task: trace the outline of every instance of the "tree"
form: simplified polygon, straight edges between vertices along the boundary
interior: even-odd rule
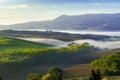
[[[27,79],[28,80],[62,80],[63,72],[61,69],[57,68],[50,68],[46,74],[44,75],[43,76],[37,73],[28,74]]]
[[[46,73],[48,74],[45,74],[42,78],[42,80],[54,80],[52,74]]]
[[[119,75],[120,73],[120,53],[113,53],[115,54],[111,54],[107,56],[103,57],[99,59],[94,60],[91,64],[93,67],[101,67],[99,68],[103,69],[105,75]]]
[[[28,74],[27,79],[28,80],[41,80],[42,77],[43,76],[37,73],[30,73],[32,74]]]
[[[52,75],[53,79],[56,80],[62,80],[63,72],[61,69],[57,68],[50,68],[47,73]]]
[[[90,75],[89,80],[102,80],[102,76],[103,76],[99,69],[95,71],[96,70],[93,70],[91,72],[91,77]]]

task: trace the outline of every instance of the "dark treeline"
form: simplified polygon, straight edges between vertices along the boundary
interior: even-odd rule
[[[99,35],[85,34],[74,34],[64,33],[49,31],[21,31],[7,30],[2,30],[4,31],[0,31],[0,34],[6,36],[6,35],[12,37],[33,37],[37,38],[35,37],[40,38],[52,38],[64,41],[72,41],[82,39],[86,39],[101,40],[109,40],[107,39],[112,38],[114,37]],[[115,38],[117,38],[116,36]]]

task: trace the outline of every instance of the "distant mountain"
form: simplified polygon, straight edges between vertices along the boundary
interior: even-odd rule
[[[35,29],[50,30],[89,30],[104,31],[120,31],[120,13],[116,14],[91,14],[81,15],[71,16],[63,15],[53,20],[43,21],[38,21],[26,23],[19,24],[9,25],[5,25],[7,26],[2,25],[1,24],[0,29]]]

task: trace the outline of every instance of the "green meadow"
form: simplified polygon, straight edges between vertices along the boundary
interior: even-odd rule
[[[1,71],[0,73],[3,73],[7,71],[8,69],[8,71],[13,69],[14,70],[16,69],[14,68],[18,69],[17,67],[22,67],[22,69],[25,65],[29,65],[25,63],[29,63],[31,61],[33,60],[31,59],[33,55],[33,53],[38,53],[38,54],[43,51],[48,49],[49,48],[54,46],[52,45],[40,43],[37,43],[23,40],[19,39],[11,38],[0,37],[0,71]],[[26,61],[30,61],[28,62]]]
[[[80,54],[92,52],[99,49],[94,48],[94,47],[89,45],[88,43],[84,43],[80,45],[69,45],[68,47],[60,48],[51,48],[49,47],[54,47],[53,45],[38,43],[28,41],[17,39],[11,38],[7,38],[1,37],[0,40],[0,71],[1,71],[0,73],[2,74],[10,71],[14,71],[24,69],[25,67],[28,68],[33,66],[43,64],[41,65],[45,64],[49,64],[47,63],[54,64],[58,62],[56,61],[61,61],[62,59],[60,58],[64,58],[77,55]]]
[[[0,52],[9,52],[10,53],[14,51],[28,51],[26,50],[30,51],[29,50],[39,49],[51,47],[54,45],[45,44],[41,43],[37,43],[23,40],[11,38],[8,38],[0,37]]]
[[[10,75],[11,71],[14,75],[13,76],[16,74],[16,79],[22,79],[19,77],[24,75],[18,75],[17,71],[18,72],[20,72],[22,70],[24,74],[25,77],[28,72],[26,71],[32,68],[36,69],[36,66],[49,65],[49,64],[53,65],[57,65],[57,66],[69,64],[73,64],[72,60],[73,61],[77,63],[77,62],[83,64],[81,63],[90,62],[90,61],[95,59],[98,57],[95,57],[96,55],[101,56],[101,52],[99,53],[94,53],[95,51],[99,51],[99,48],[97,48],[88,44],[89,43],[84,43],[80,45],[72,43],[70,44],[66,47],[56,48],[52,48],[56,46],[52,45],[27,41],[19,39],[12,38],[0,37],[0,75],[2,75],[2,77],[6,77],[6,78]],[[77,76],[81,78],[72,78],[68,75],[70,77],[65,77],[68,79],[62,79],[65,80],[88,80],[88,75],[87,77]],[[84,69],[82,68],[87,68],[87,65],[80,69],[80,67],[74,67],[77,69],[75,70],[73,65],[73,72],[71,73],[75,74],[78,74],[77,72],[84,70]],[[102,80],[119,80],[119,76],[118,78],[114,77],[113,78],[109,77],[111,78],[105,78]],[[68,72],[72,69],[72,68],[68,68]],[[10,80],[15,77],[12,77],[10,76]],[[74,73],[74,71],[77,71],[75,72],[77,73]],[[87,72],[88,74],[89,72],[89,71]],[[102,54],[104,55],[103,52]],[[85,72],[87,71],[83,71]]]

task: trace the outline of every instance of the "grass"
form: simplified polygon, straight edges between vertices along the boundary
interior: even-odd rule
[[[27,63],[26,61],[30,62],[30,63],[34,64],[35,61],[37,65],[39,63],[37,63],[38,61],[43,63],[45,62],[49,62],[51,60],[57,59],[57,57],[61,56],[65,54],[65,55],[69,55],[73,54],[72,51],[76,52],[77,54],[79,50],[84,51],[82,50],[87,51],[83,49],[87,49],[85,48],[89,49],[88,51],[92,49],[94,47],[89,46],[89,44],[78,45],[76,46],[71,46],[66,48],[54,49],[48,49],[48,47],[53,47],[53,45],[45,44],[41,43],[37,43],[23,40],[11,38],[8,38],[0,37],[0,65],[6,64],[5,65],[9,63],[14,63],[14,64],[19,62],[23,64],[25,62],[26,63]],[[61,53],[63,54],[60,54]],[[45,59],[46,58],[48,59]],[[23,63],[22,62],[23,60]]]
[[[23,40],[11,38],[0,37],[0,66],[4,63],[6,63],[19,62],[27,59],[31,56],[29,55],[36,52],[39,52],[44,49],[46,49],[50,47],[53,47],[53,45],[45,44],[41,43],[37,43]]]
[[[46,44],[45,43],[42,47],[41,44],[31,42],[17,39],[14,39],[4,38],[9,40],[6,40],[5,44],[1,44],[0,46],[1,46],[0,48],[2,48],[0,54],[0,65],[4,65],[4,66],[8,67],[7,65],[8,63],[10,67],[10,64],[15,65],[20,63],[22,67],[23,64],[26,65],[44,64],[47,63],[56,63],[56,61],[64,57],[74,55],[81,54],[81,52],[87,53],[92,50],[92,52],[94,48],[93,46],[89,46],[89,44],[78,45],[74,46],[69,46],[65,48],[51,49],[46,48]],[[5,39],[3,38],[0,40],[2,41]],[[2,69],[6,67],[1,67],[0,69]]]
[[[2,77],[7,78],[3,80],[9,80],[7,79],[14,80],[26,80],[22,78],[25,78],[28,73],[36,71],[42,72],[42,71],[43,70],[46,70],[46,68],[48,65],[52,65],[50,67],[58,66],[59,67],[63,65],[70,65],[66,67],[61,67],[65,72],[65,78],[80,77],[84,77],[89,75],[90,73],[91,68],[89,64],[86,65],[86,63],[88,63],[95,59],[102,57],[114,52],[119,51],[120,51],[120,49],[113,51],[115,50],[105,51],[106,52],[91,53],[94,51],[90,51],[94,48],[89,46],[84,45],[72,46],[64,48],[56,49],[48,49],[48,48],[53,46],[51,45],[38,43],[22,40],[17,39],[0,37],[0,73],[4,76]],[[74,64],[83,64],[85,65],[74,65]],[[41,70],[41,69],[42,66],[44,68]],[[14,72],[13,69],[16,69]],[[77,79],[80,80],[81,78]],[[6,69],[5,70],[5,71],[2,70]],[[11,70],[10,71],[10,72],[7,71]],[[23,69],[18,69],[21,68]],[[11,73],[12,70],[12,75]],[[73,80],[75,80],[74,78]],[[89,54],[86,54],[87,53]]]
[[[31,72],[31,70],[30,68],[34,69],[35,67],[40,65],[40,66],[48,64],[64,64],[62,61],[61,63],[62,59],[66,59],[68,57],[77,56],[78,54],[82,54],[84,51],[84,54],[92,51],[93,53],[94,47],[89,45],[90,44],[85,44],[70,46],[64,48],[52,49],[48,47],[53,47],[52,45],[37,43],[32,42],[18,39],[8,38],[1,37],[0,40],[0,75],[2,75],[2,76],[7,78],[7,80],[9,75],[13,75],[14,75],[17,73],[15,72],[20,73],[20,70],[21,71],[25,72],[21,74],[25,74],[24,73],[26,74],[23,76],[26,76],[27,72],[29,72],[30,71],[25,71],[30,69]],[[17,80],[19,79],[17,74],[16,76]],[[15,75],[14,77],[14,78],[9,80],[15,80]],[[63,62],[67,62],[66,60]],[[40,69],[40,68],[41,67],[37,68]],[[9,77],[12,78],[12,76]],[[20,75],[19,75],[20,77],[21,73]],[[96,48],[95,49],[96,51]],[[12,74],[11,73],[12,71]]]
[[[52,47],[54,45],[45,44],[41,43],[37,43],[23,40],[10,38],[6,38],[0,37],[0,52],[7,52],[20,51],[26,51],[39,49],[44,48]]]

